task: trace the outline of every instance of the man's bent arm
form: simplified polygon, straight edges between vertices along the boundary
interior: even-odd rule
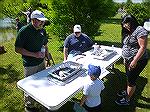
[[[64,54],[64,61],[66,61],[68,56],[68,48],[65,48],[64,46],[64,52],[63,50]]]

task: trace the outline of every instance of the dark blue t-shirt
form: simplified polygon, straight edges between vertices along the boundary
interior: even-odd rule
[[[68,48],[68,54],[69,54],[73,52],[81,52],[82,53],[86,51],[90,48],[91,48],[93,44],[92,40],[86,35],[87,34],[81,33],[82,34],[78,37],[77,38],[73,32],[72,34],[68,36],[65,40],[64,45],[65,48]]]

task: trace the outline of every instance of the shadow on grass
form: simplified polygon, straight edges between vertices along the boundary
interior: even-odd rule
[[[145,108],[150,109],[150,97],[148,98],[145,97],[141,95],[142,92],[145,86],[148,82],[147,78],[141,77],[140,76],[137,80],[137,86],[136,90],[135,99],[134,98],[137,107],[141,108]],[[144,103],[139,103],[136,101],[141,100],[142,102],[146,102]]]
[[[150,98],[143,97],[142,94],[141,96],[143,90],[144,90],[145,85],[148,83],[147,78],[142,77],[140,76],[137,80],[137,87],[133,101],[132,101],[130,106],[117,106],[119,105],[115,104],[115,100],[117,99],[117,92],[120,91],[120,87],[121,89],[125,89],[126,87],[126,77],[124,72],[122,72],[118,69],[113,68],[115,69],[104,79],[104,81],[107,80],[105,83],[105,89],[102,93],[102,112],[135,112],[137,107],[140,108],[150,109],[150,104],[149,106],[150,100]],[[147,103],[140,103],[137,101],[142,100],[146,102]]]
[[[12,68],[13,66],[12,64],[9,64],[7,67],[7,68],[2,68],[2,67],[0,67],[0,73],[1,73],[1,75],[4,75],[0,77],[0,80],[7,83],[11,83],[19,80],[19,75],[21,74],[13,68]],[[5,76],[4,76],[5,75]]]
[[[73,108],[74,104],[73,102],[69,101],[60,108],[58,109],[60,110],[53,111],[48,110],[50,111],[47,110],[47,112],[74,112]]]
[[[12,69],[13,65],[11,64],[7,66],[7,68],[0,67],[0,91],[1,89],[0,94],[1,98],[8,93],[11,94],[12,90],[11,89],[7,89],[6,85],[9,84],[10,84],[19,80],[19,77],[20,73],[13,68]]]

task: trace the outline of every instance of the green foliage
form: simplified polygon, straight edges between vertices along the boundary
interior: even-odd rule
[[[20,0],[6,0],[8,1],[4,0],[3,1],[2,3],[3,7],[2,5],[3,9],[2,7],[2,13],[4,17],[7,17],[14,18],[18,16],[22,6],[23,2]]]
[[[26,17],[22,12],[22,11],[25,12],[30,8],[33,10],[41,8],[46,9],[47,7],[47,5],[43,3],[42,5],[40,2],[40,0],[2,0],[1,2],[0,0],[1,5],[0,6],[4,7],[2,9],[2,10],[0,17],[3,18],[8,17],[14,19],[17,17],[19,17],[21,21],[21,22],[25,24],[26,22]]]
[[[131,14],[136,17],[139,23],[142,24],[144,20],[150,18],[150,9],[149,11],[150,7],[150,1],[148,0],[149,1],[139,4],[141,3],[136,4],[130,3],[126,4],[126,10],[128,14]]]
[[[63,39],[72,32],[72,29],[75,24],[80,24],[82,27],[82,31],[86,33],[87,35],[92,36],[96,34],[99,28],[100,24],[100,20],[109,17],[114,16],[116,13],[116,7],[112,1],[113,0],[95,0],[93,3],[93,0],[50,0],[52,1],[44,0],[3,0],[3,15],[5,15],[7,17],[14,18],[19,17],[21,18],[26,17],[20,12],[25,11],[30,7],[32,8],[32,10],[38,9],[42,11],[44,13],[51,23],[50,25],[46,26],[46,30],[50,32],[53,31],[53,33],[57,35]]]
[[[87,35],[92,36],[98,31],[100,24],[100,19],[113,16],[116,12],[116,8],[112,1],[113,0],[95,0],[93,3],[93,0],[56,0],[52,0],[52,9],[53,9],[51,13],[52,21],[51,27],[53,30],[54,34],[56,34],[60,37],[64,39],[66,36],[72,32],[72,29],[75,24],[80,24],[82,27],[82,31],[86,33]]]

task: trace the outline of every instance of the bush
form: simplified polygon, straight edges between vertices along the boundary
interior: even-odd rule
[[[131,14],[137,18],[138,22],[142,25],[145,19],[146,19],[150,18],[150,9],[149,11],[150,7],[150,1],[148,0],[146,2],[139,4],[141,3],[135,4],[131,3],[126,5],[126,10],[128,14]]]
[[[52,10],[51,14],[52,20],[51,27],[53,30],[54,34],[56,34],[63,39],[65,39],[67,35],[71,33],[72,31],[73,26],[76,24],[80,24],[82,27],[82,31],[84,31],[87,35],[92,36],[96,34],[99,28],[100,24],[100,20],[109,17],[114,16],[116,13],[116,9],[117,9],[112,1],[113,0],[95,0],[93,3],[93,0],[56,0],[52,0]]]
[[[97,32],[100,26],[100,20],[104,19],[108,17],[111,17],[115,15],[117,11],[117,8],[114,2],[111,1],[113,0],[94,0],[94,3],[93,0],[53,0],[45,2],[45,0],[21,0],[23,1],[17,0],[7,0],[3,0],[3,14],[8,17],[13,18],[19,17],[23,16],[21,12],[21,11],[25,11],[30,7],[34,10],[36,9],[41,10],[50,21],[51,24],[46,26],[46,30],[49,32],[53,32],[56,35],[60,37],[60,39],[65,39],[72,31],[73,26],[76,24],[80,24],[82,27],[82,31],[88,35],[91,36],[93,36],[98,33]]]

